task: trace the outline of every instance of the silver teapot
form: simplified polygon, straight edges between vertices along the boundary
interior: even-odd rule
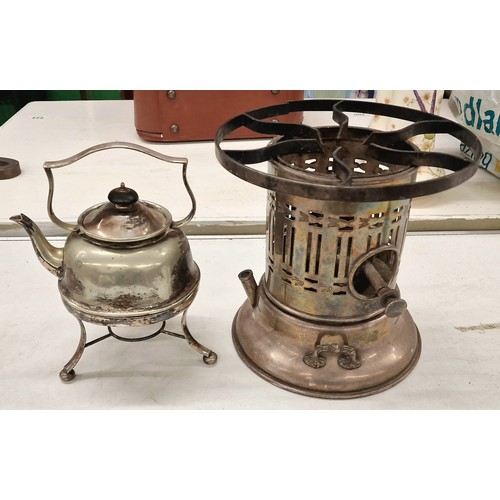
[[[164,155],[139,145],[125,142],[111,142],[94,146],[64,160],[44,162],[44,170],[49,180],[48,211],[50,219],[59,226],[70,231],[63,248],[54,247],[30,218],[23,214],[12,216],[11,220],[21,225],[28,233],[38,258],[44,267],[57,277],[60,295],[66,308],[79,321],[81,336],[76,352],[60,373],[60,378],[66,382],[75,377],[74,367],[81,357],[86,347],[111,336],[119,340],[130,341],[147,340],[161,333],[183,338],[202,356],[205,364],[215,364],[218,355],[196,341],[187,328],[186,314],[197,293],[200,280],[200,271],[192,256],[188,240],[180,228],[194,217],[197,203],[186,177],[188,159]],[[192,203],[190,213],[182,220],[174,221],[169,211],[156,203],[140,200],[138,194],[123,183],[109,192],[108,201],[88,208],[78,218],[76,225],[68,224],[57,217],[53,211],[54,180],[52,169],[67,166],[90,154],[111,148],[131,149],[170,163],[181,164],[183,181]],[[113,331],[113,326],[142,326],[162,322],[159,329],[150,335],[134,338],[120,336]],[[87,343],[83,321],[108,327],[108,334]],[[181,323],[183,335],[165,330],[165,321],[183,312]]]

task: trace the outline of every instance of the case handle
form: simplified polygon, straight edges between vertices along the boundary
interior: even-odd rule
[[[169,163],[173,163],[182,164],[182,176],[184,185],[191,200],[192,207],[187,216],[178,221],[173,221],[171,228],[177,228],[191,221],[194,216],[196,209],[196,200],[187,180],[186,176],[188,160],[183,157],[174,157],[166,155],[137,144],[127,142],[115,141],[100,144],[93,146],[65,159],[54,161],[46,161],[43,166],[49,182],[49,190],[47,204],[48,215],[53,222],[61,227],[70,231],[75,229],[76,225],[70,224],[59,219],[55,214],[53,210],[54,180],[52,169],[59,168],[69,165],[93,153],[104,150],[117,148],[130,149],[140,152]]]

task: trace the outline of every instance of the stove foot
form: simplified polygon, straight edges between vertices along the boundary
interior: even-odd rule
[[[187,326],[187,321],[186,317],[187,313],[187,310],[185,310],[182,315],[181,324],[182,328],[185,338],[188,343],[194,350],[203,355],[203,359],[204,363],[208,365],[212,365],[216,363],[218,357],[216,353],[210,350],[204,346],[194,339],[189,330]]]
[[[75,376],[75,371],[73,369],[80,359],[82,355],[86,345],[86,331],[83,322],[77,318],[80,325],[80,340],[77,348],[73,356],[63,368],[59,374],[60,378],[63,382],[68,382],[72,380]]]

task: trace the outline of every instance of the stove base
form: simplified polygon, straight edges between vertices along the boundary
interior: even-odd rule
[[[390,318],[384,315],[361,323],[346,325],[328,325],[308,322],[279,310],[261,291],[253,308],[248,300],[241,306],[234,319],[232,331],[233,341],[238,355],[247,366],[258,375],[273,384],[286,390],[308,396],[330,399],[348,399],[372,395],[388,389],[398,383],[409,374],[418,361],[421,350],[421,340],[417,327],[407,310],[397,318]]]

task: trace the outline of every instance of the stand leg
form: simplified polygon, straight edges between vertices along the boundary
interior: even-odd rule
[[[82,355],[85,348],[86,342],[86,331],[83,322],[77,318],[80,325],[80,340],[77,348],[73,356],[63,368],[59,374],[62,381],[67,382],[71,381],[75,377],[75,373],[74,369],[73,369],[80,359]]]
[[[182,316],[181,323],[184,335],[188,343],[192,348],[198,352],[203,355],[203,360],[206,364],[210,365],[214,364],[217,360],[217,354],[214,352],[208,349],[196,341],[192,336],[187,326],[187,319],[186,321],[187,310],[185,310]]]

